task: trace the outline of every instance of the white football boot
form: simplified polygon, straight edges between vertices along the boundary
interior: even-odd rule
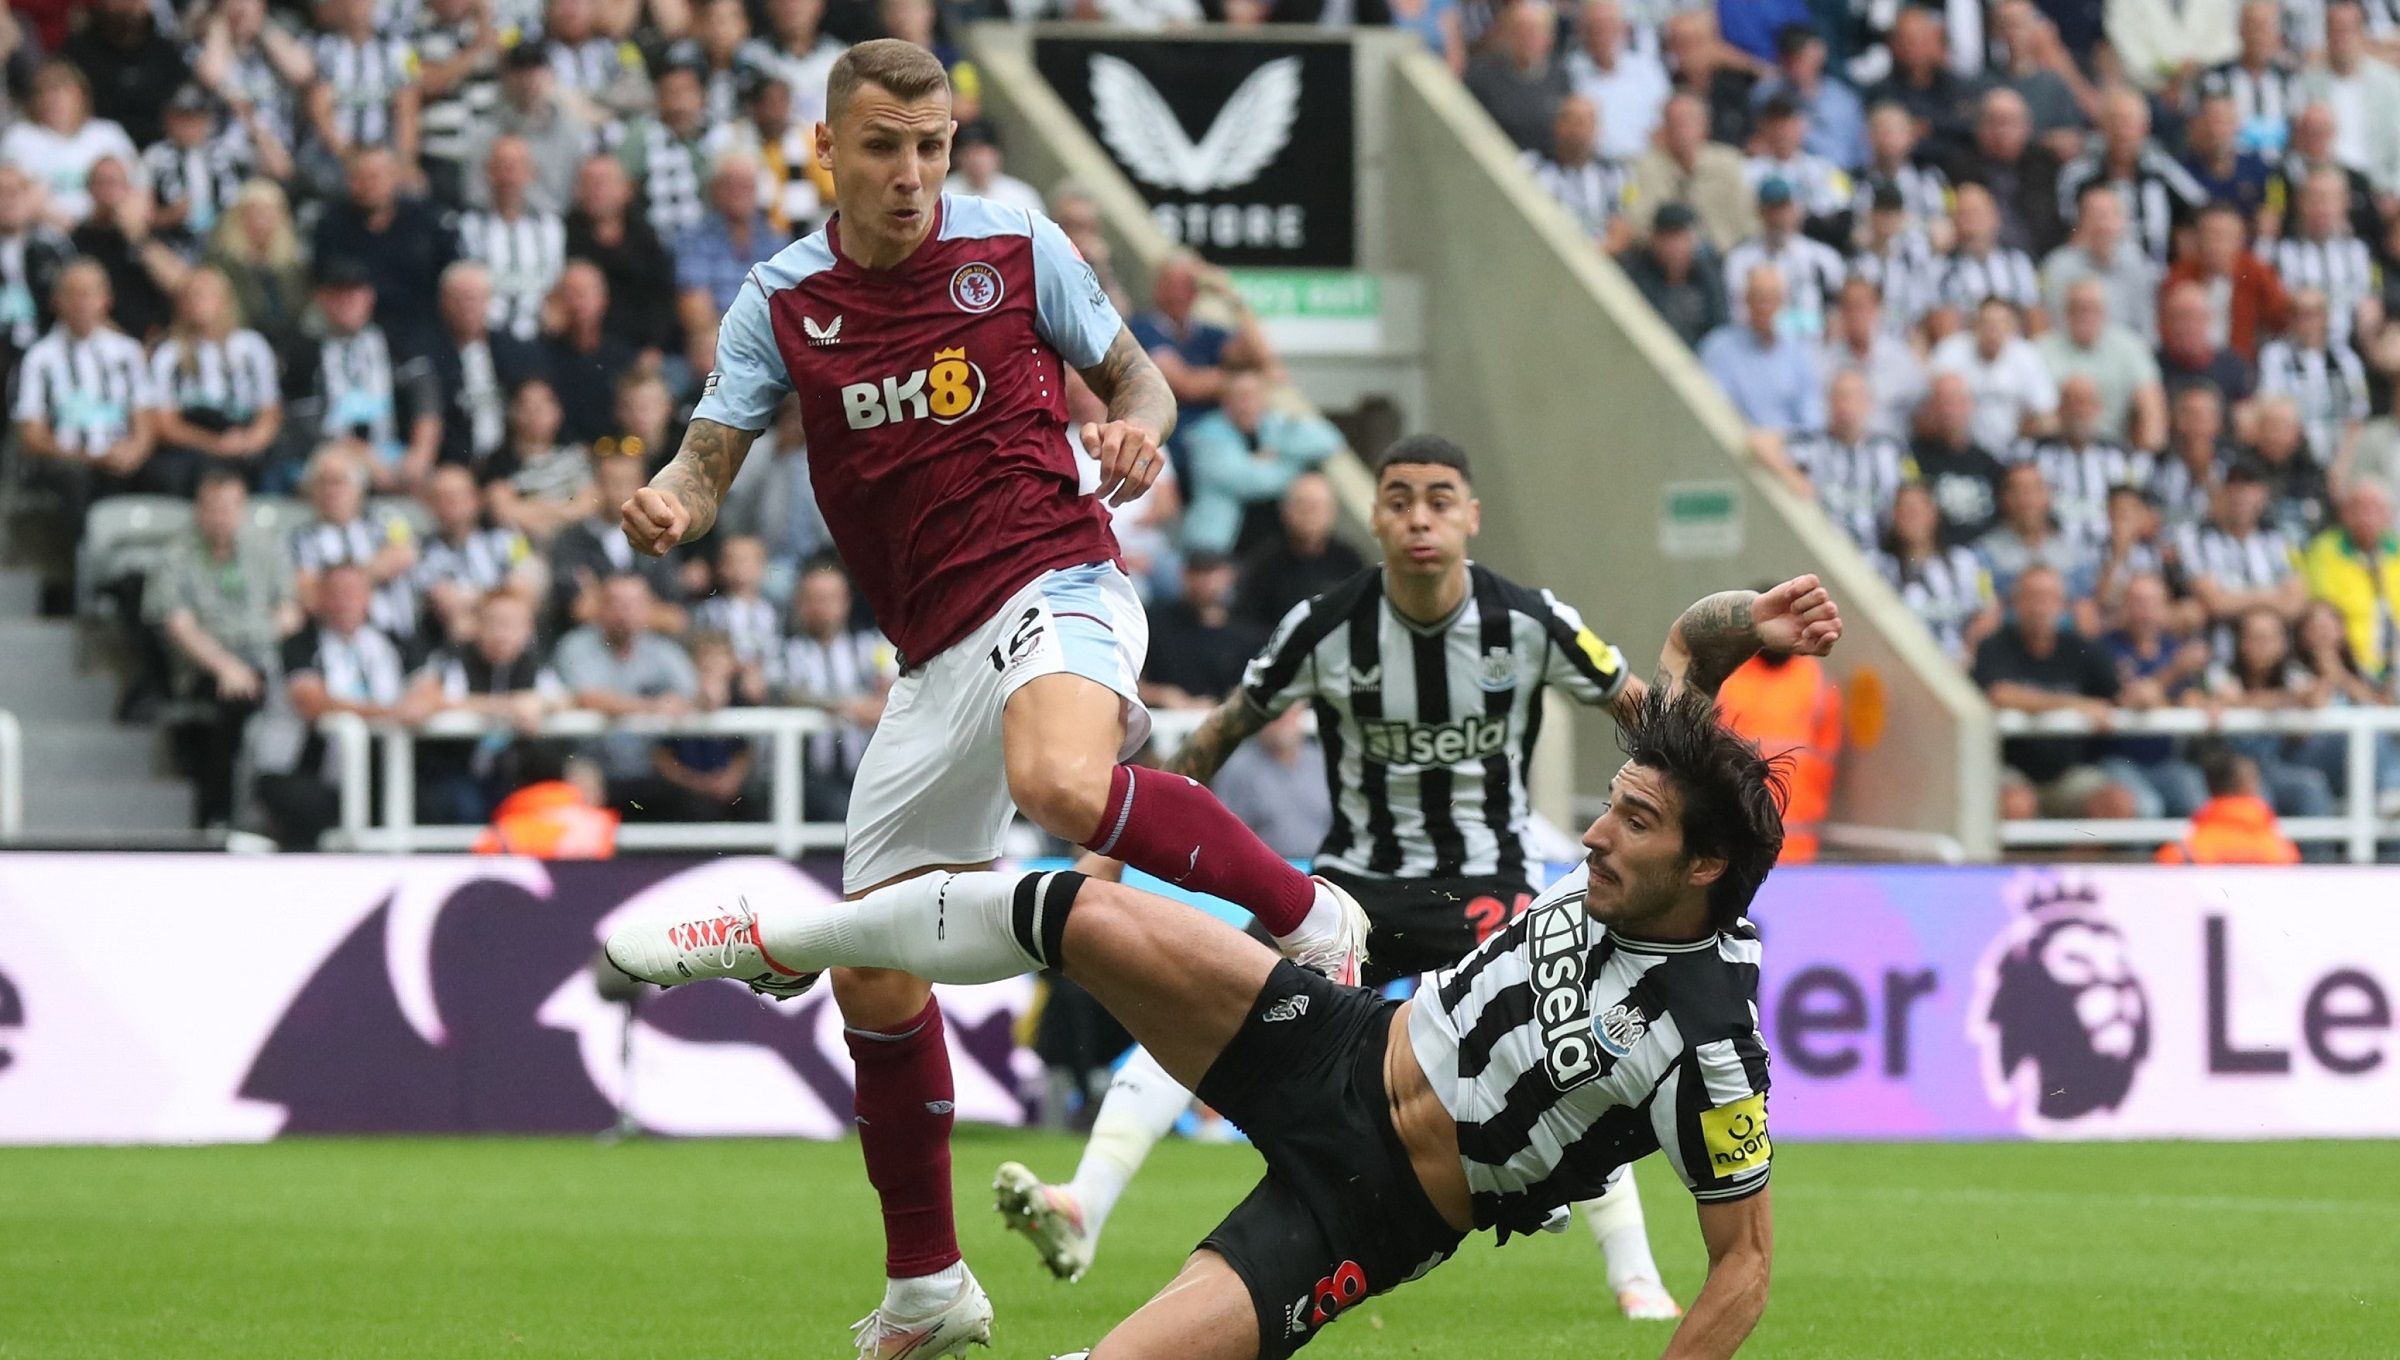
[[[800,995],[814,985],[821,973],[790,970],[767,955],[758,942],[755,916],[742,898],[731,907],[709,907],[690,917],[650,920],[621,926],[610,934],[603,948],[610,965],[633,979],[666,987],[712,978],[735,978],[759,994],[783,1001]]]
[[[1654,1279],[1633,1280],[1617,1292],[1617,1304],[1622,1315],[1630,1321],[1670,1321],[1682,1318],[1683,1311],[1661,1281]]]
[[[1007,1227],[1025,1235],[1035,1246],[1044,1264],[1059,1280],[1078,1281],[1092,1263],[1095,1246],[1085,1230],[1081,1208],[1072,1192],[1063,1187],[1045,1184],[1021,1163],[1010,1161],[999,1166],[994,1183],[996,1206]]]
[[[969,1346],[990,1346],[994,1308],[971,1272],[964,1269],[959,1291],[951,1300],[923,1317],[909,1318],[891,1315],[880,1307],[853,1325],[857,1360],[936,1360],[963,1355]]]
[[[1362,907],[1348,892],[1319,876],[1312,879],[1321,897],[1330,897],[1337,909],[1337,924],[1332,931],[1313,937],[1299,935],[1278,939],[1277,946],[1290,961],[1344,986],[1358,986],[1368,955],[1367,938],[1372,926]]]

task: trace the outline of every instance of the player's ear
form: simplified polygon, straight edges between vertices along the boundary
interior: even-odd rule
[[[814,127],[814,144],[816,159],[820,168],[830,171],[833,167],[833,133],[828,122],[820,121]]]
[[[1470,496],[1466,504],[1466,535],[1471,538],[1477,535],[1480,531],[1481,506],[1479,498]]]
[[[1695,856],[1690,858],[1686,877],[1687,887],[1708,888],[1720,879],[1728,867],[1729,861],[1722,857],[1703,857]]]

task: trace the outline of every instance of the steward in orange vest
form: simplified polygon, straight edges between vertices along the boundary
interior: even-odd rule
[[[1760,653],[1733,672],[1722,686],[1716,700],[1726,726],[1755,742],[1767,757],[1786,756],[1789,760],[1784,817],[1785,840],[1778,864],[1807,863],[1816,860],[1842,744],[1842,695],[1818,658]]]

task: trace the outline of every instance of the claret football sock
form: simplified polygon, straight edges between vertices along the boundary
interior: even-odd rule
[[[1249,910],[1273,935],[1287,937],[1301,928],[1317,895],[1313,881],[1271,850],[1205,786],[1183,775],[1121,764],[1114,769],[1100,829],[1085,847],[1179,886],[1219,897]]]
[[[886,1030],[846,1029],[845,1039],[856,1068],[855,1114],[868,1175],[881,1201],[887,1246],[887,1277],[898,1282],[935,1275],[960,1264],[952,1204],[950,1140],[955,1096],[942,1016],[937,1003],[929,999],[923,1011],[906,1024]]]

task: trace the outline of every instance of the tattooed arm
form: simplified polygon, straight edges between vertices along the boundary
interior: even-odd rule
[[[1660,669],[1672,685],[1696,687],[1713,698],[1726,678],[1760,650],[1822,656],[1830,651],[1843,630],[1838,610],[1815,576],[1805,575],[1785,582],[1764,593],[1741,590],[1716,593],[1693,604],[1675,622],[1661,656]]]
[[[695,419],[688,425],[678,455],[620,509],[625,531],[634,548],[653,556],[705,535],[714,524],[721,502],[758,432],[739,429],[704,419]]]
[[[1102,465],[1098,494],[1113,505],[1129,502],[1146,492],[1166,462],[1159,448],[1175,428],[1176,401],[1163,375],[1129,330],[1122,327],[1099,363],[1078,372],[1107,406],[1107,422],[1087,422],[1080,433],[1086,450]]]
[[[1163,770],[1185,776],[1205,784],[1210,782],[1235,749],[1274,720],[1239,690],[1214,708],[1178,750],[1159,766]]]

